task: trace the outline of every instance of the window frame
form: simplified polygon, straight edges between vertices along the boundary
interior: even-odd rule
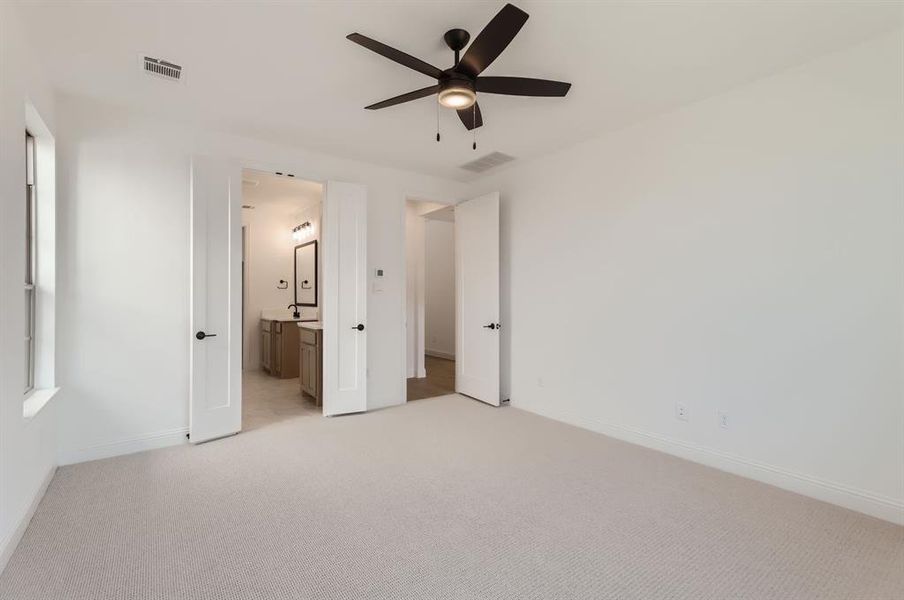
[[[27,129],[25,135],[26,164],[25,199],[26,203],[25,218],[25,332],[25,393],[26,398],[35,390],[36,370],[37,296],[37,228],[36,139]]]

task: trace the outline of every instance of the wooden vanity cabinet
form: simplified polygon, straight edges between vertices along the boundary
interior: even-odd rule
[[[298,377],[299,362],[298,358],[299,346],[299,329],[295,321],[279,321],[261,320],[261,368],[276,377],[284,379]]]
[[[302,393],[312,396],[315,400],[317,406],[322,406],[322,330],[299,328],[299,354],[298,361],[300,385]]]

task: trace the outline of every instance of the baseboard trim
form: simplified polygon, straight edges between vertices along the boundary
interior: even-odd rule
[[[188,427],[181,427],[146,434],[123,440],[96,444],[69,452],[60,457],[60,465],[66,465],[112,457],[187,443],[186,435],[188,431]]]
[[[517,405],[515,406],[536,414],[624,441],[649,448],[750,479],[758,481],[900,525],[904,525],[904,502],[888,497],[782,468],[729,453],[640,429],[585,417],[579,418],[572,414],[558,415]]]
[[[0,575],[4,571],[10,559],[26,531],[28,526],[47,490],[56,472],[56,467],[52,467],[47,473],[41,485],[32,500],[27,511],[20,520],[18,524],[8,537],[0,543]]]
[[[450,360],[455,360],[455,354],[436,350],[429,350],[429,349],[425,351],[425,355],[433,357],[445,359]]]

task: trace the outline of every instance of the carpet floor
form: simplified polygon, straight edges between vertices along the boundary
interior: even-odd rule
[[[0,580],[0,598],[13,600],[277,599],[657,599],[900,599],[904,593],[904,528],[508,407],[494,408],[457,396],[445,396],[360,415],[332,418],[291,417],[230,438],[195,446],[181,446],[60,468]]]

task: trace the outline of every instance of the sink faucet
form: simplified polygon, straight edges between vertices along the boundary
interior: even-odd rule
[[[287,308],[293,308],[293,318],[296,319],[300,319],[300,317],[299,308],[297,304],[293,303],[289,305],[288,304]]]

